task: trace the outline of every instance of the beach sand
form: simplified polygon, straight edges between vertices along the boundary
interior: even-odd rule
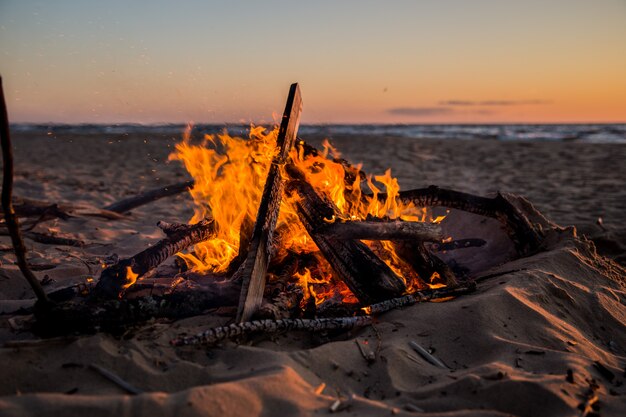
[[[229,322],[230,317],[213,314],[171,322],[164,320],[151,321],[118,338],[105,334],[0,349],[0,415],[135,416],[266,415],[325,415],[337,398],[351,398],[341,415],[413,415],[484,416],[492,415],[547,416],[581,416],[579,405],[596,392],[601,416],[626,416],[626,297],[624,264],[626,257],[626,146],[610,144],[436,140],[339,136],[330,139],[348,161],[362,164],[367,173],[380,174],[390,167],[403,189],[420,188],[432,184],[487,196],[499,190],[524,196],[546,217],[563,228],[556,228],[539,218],[547,232],[545,251],[492,268],[488,272],[514,271],[480,283],[477,292],[443,303],[424,303],[380,315],[375,325],[330,339],[297,332],[254,341],[251,346],[226,343],[216,348],[172,348],[168,342],[183,331],[188,334]],[[81,206],[81,214],[139,192],[188,179],[179,162],[167,162],[167,156],[181,137],[164,135],[48,135],[24,133],[13,135],[16,169],[15,194],[22,197]],[[47,291],[98,275],[103,258],[116,254],[123,258],[141,251],[162,237],[156,221],[187,222],[192,213],[192,200],[183,194],[140,207],[118,221],[84,215],[41,223],[33,230],[71,235],[87,243],[81,248],[27,242],[30,262],[47,267],[35,275],[53,279]],[[6,308],[32,298],[31,291],[15,265],[8,237],[1,237],[0,299]],[[27,328],[25,318],[0,314],[0,344],[34,338]],[[89,367],[92,363],[112,371],[145,393],[132,397]],[[452,369],[440,369],[424,361],[407,342],[416,340]],[[365,361],[354,340],[366,341],[376,353],[375,361]],[[303,138],[318,146],[323,138]]]

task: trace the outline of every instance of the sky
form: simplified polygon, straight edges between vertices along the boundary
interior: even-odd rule
[[[299,81],[304,99],[302,123],[555,123],[626,122],[626,0],[510,0],[316,1],[263,1],[19,0],[0,0],[0,68],[12,122],[102,123],[196,123],[271,122],[281,115],[290,83]]]

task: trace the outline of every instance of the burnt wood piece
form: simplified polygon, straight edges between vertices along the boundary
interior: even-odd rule
[[[433,274],[437,273],[445,285],[451,288],[458,287],[458,283],[454,274],[449,266],[443,261],[429,251],[422,242],[416,241],[402,240],[404,241],[392,241],[396,254],[404,261],[410,265],[413,269],[425,283],[429,283]]]
[[[41,305],[47,308],[50,303],[38,279],[29,268],[26,259],[26,249],[21,235],[18,217],[15,214],[12,202],[13,180],[14,169],[13,168],[13,151],[10,134],[8,115],[2,83],[2,78],[0,76],[0,140],[2,152],[3,164],[3,174],[1,200],[1,204],[4,211],[5,219],[8,231],[11,238],[19,269],[27,280]]]
[[[340,240],[317,233],[317,229],[322,227],[334,218],[336,211],[333,203],[319,196],[310,184],[301,180],[291,180],[287,188],[288,192],[296,192],[301,198],[296,204],[300,220],[334,271],[337,277],[344,281],[361,303],[368,304],[398,296],[406,290],[405,282],[399,277],[362,242],[357,240]]]
[[[470,238],[466,239],[462,239],[454,240],[447,242],[442,242],[434,243],[430,245],[430,250],[437,252],[441,252],[475,247],[480,247],[484,246],[487,242],[485,240],[476,238]]]
[[[330,330],[346,330],[366,326],[372,323],[372,317],[368,316],[356,316],[352,317],[307,319],[300,319],[258,320],[232,324],[227,326],[213,328],[189,337],[183,337],[175,339],[170,342],[173,346],[200,345],[212,345],[224,340],[234,338],[240,336],[248,336],[255,333],[273,334],[288,331],[303,331],[316,332]]]
[[[354,239],[373,240],[400,240],[439,241],[443,238],[441,227],[437,224],[430,223],[410,222],[399,220],[378,221],[370,220],[356,221],[337,221],[323,226],[316,230],[316,233],[337,239],[346,240]]]
[[[171,256],[197,243],[210,239],[215,235],[217,226],[213,219],[206,219],[192,225],[178,224],[174,225],[167,223],[159,222],[167,236],[166,238],[130,258],[124,259],[105,269],[102,273],[94,291],[95,295],[104,298],[118,298],[129,281],[127,273],[129,267],[139,278],[154,269]]]
[[[527,255],[539,249],[542,241],[541,235],[532,225],[528,218],[501,194],[499,193],[493,198],[482,197],[458,191],[440,188],[436,186],[431,186],[427,188],[401,191],[398,197],[404,203],[412,202],[419,207],[432,207],[439,206],[457,209],[484,216],[496,218],[504,224],[508,233],[520,255]],[[381,200],[386,199],[386,194],[382,193],[377,196]]]
[[[146,288],[129,288],[122,299],[101,299],[90,297],[79,297],[66,301],[57,303],[47,311],[35,308],[36,324],[33,332],[42,336],[55,336],[74,333],[91,333],[102,331],[121,333],[130,326],[155,318],[179,319],[204,314],[209,309],[236,305],[241,289],[239,283],[228,281],[209,281],[198,286],[186,281],[169,293],[159,295],[135,296],[134,293],[146,293]]]
[[[194,180],[190,180],[184,182],[173,184],[143,192],[135,196],[129,197],[104,207],[105,210],[121,213],[127,212],[137,207],[153,202],[162,198],[179,194],[188,190],[194,186]]]
[[[262,302],[265,283],[265,278],[271,254],[271,242],[277,219],[284,186],[279,167],[285,163],[296,139],[302,108],[302,102],[299,84],[295,83],[291,85],[277,138],[277,145],[278,152],[272,162],[267,176],[246,258],[236,275],[242,278],[242,290],[236,320],[239,322],[248,321]]]

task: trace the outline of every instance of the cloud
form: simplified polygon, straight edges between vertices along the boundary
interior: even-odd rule
[[[388,114],[407,116],[413,116],[418,117],[450,114],[455,112],[455,110],[448,107],[400,107],[398,108],[392,108],[387,110]]]
[[[510,106],[533,105],[543,105],[553,103],[549,100],[537,99],[533,99],[529,100],[488,100],[480,101],[458,100],[450,100],[438,102],[440,106]]]

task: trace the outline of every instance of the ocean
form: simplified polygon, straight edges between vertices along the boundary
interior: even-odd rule
[[[309,125],[305,124],[300,126],[299,133],[300,137],[315,136],[352,135],[357,136],[390,136],[419,139],[423,138],[438,139],[457,139],[470,140],[485,139],[505,141],[548,141],[602,143],[626,143],[626,124],[500,124],[496,125],[426,124],[323,124]],[[183,124],[33,124],[20,123],[11,125],[12,132],[37,132],[59,134],[66,133],[89,134],[121,134],[140,133],[179,134],[186,128]],[[218,133],[226,129],[231,135],[246,135],[250,125],[234,124],[196,124],[193,129],[200,133]]]

